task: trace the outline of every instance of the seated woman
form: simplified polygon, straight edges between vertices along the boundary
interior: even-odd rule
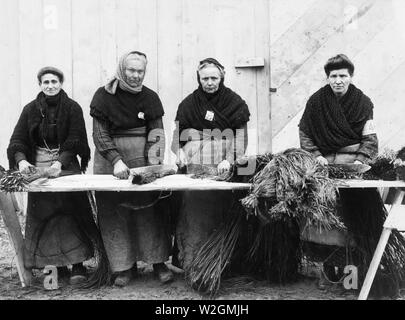
[[[215,168],[221,174],[229,170],[235,156],[235,146],[241,146],[236,150],[239,155],[244,154],[247,143],[247,124],[250,114],[247,104],[240,96],[224,85],[224,68],[216,59],[208,58],[200,62],[197,72],[198,88],[181,102],[178,108],[176,118],[176,127],[171,150],[177,155],[177,162],[180,167],[186,166],[190,169],[198,166]],[[200,248],[219,225],[229,208],[232,197],[232,191],[186,191],[182,193],[182,200],[177,219],[176,234],[176,242],[178,255],[173,257],[173,263],[187,271],[187,269]]]
[[[82,110],[78,103],[71,99],[62,88],[64,77],[62,71],[53,67],[44,67],[38,73],[37,77],[41,91],[36,98],[24,107],[10,140],[7,153],[10,169],[17,169],[23,173],[28,173],[35,167],[49,167],[50,177],[57,177],[63,172],[67,174],[79,174],[85,171],[90,158],[90,153]],[[24,261],[26,269],[42,268],[48,265],[58,266],[58,274],[61,278],[70,276],[70,284],[77,284],[86,280],[86,269],[81,262],[93,257],[92,240],[88,235],[97,232],[86,193],[80,192],[58,192],[54,193],[28,193],[27,217],[25,231],[25,242]],[[70,275],[67,265],[73,265]],[[81,159],[81,165],[78,161],[77,154]]]

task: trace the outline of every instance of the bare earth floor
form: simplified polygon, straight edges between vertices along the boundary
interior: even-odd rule
[[[175,272],[175,281],[169,284],[163,285],[154,277],[151,267],[147,265],[138,264],[139,274],[126,288],[106,287],[98,289],[80,289],[74,288],[66,283],[60,283],[60,288],[49,292],[43,288],[43,276],[37,272],[32,286],[28,288],[21,288],[14,260],[14,254],[1,218],[0,219],[0,300],[14,300],[18,299],[31,300],[159,300],[204,300],[209,299],[190,288],[185,281],[181,270],[170,265],[168,266]],[[232,279],[224,281],[221,291],[216,299],[239,300],[350,300],[356,299],[356,292],[344,290],[340,285],[332,285],[322,290],[318,288],[318,279],[314,277],[304,276],[296,283],[281,286],[268,284],[267,282],[244,278]]]

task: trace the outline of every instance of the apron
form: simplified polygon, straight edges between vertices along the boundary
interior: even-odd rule
[[[182,199],[177,218],[176,228],[175,251],[177,255],[173,257],[173,264],[178,267],[187,270],[193,260],[196,256],[198,251],[215,231],[219,228],[232,202],[234,196],[231,190],[214,190],[212,191],[186,191],[182,192]],[[211,136],[207,136],[201,135],[202,139],[189,141],[183,148],[188,158],[188,164],[201,165],[215,167],[223,160],[227,158],[227,153],[233,152],[233,141],[229,140],[211,140]]]
[[[160,194],[159,192],[96,192],[96,197],[100,228],[105,247],[112,271],[117,272],[128,270],[138,261],[142,261],[146,263],[159,263],[167,261],[170,255],[171,241],[168,218],[163,212],[158,212],[151,204],[157,200]],[[146,127],[134,128],[134,129],[115,131],[112,135],[113,140],[125,164],[130,168],[134,168],[148,165],[144,153],[146,142]],[[94,174],[113,174],[113,167],[109,161],[102,157],[96,148],[94,160]],[[145,208],[134,210],[136,206],[150,206]]]

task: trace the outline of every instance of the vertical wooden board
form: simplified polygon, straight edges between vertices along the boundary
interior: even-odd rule
[[[218,59],[225,68],[226,75],[225,80],[226,85],[232,88],[236,77],[236,71],[234,67],[235,58],[236,54],[234,44],[234,21],[239,21],[244,18],[240,16],[241,12],[237,10],[237,2],[230,0],[221,0],[212,2],[211,12],[212,10],[212,24],[214,32],[212,33],[213,41],[214,55],[213,57]]]
[[[330,0],[318,0],[310,9],[306,11],[288,31],[271,46],[272,66],[272,87],[279,87],[304,63],[333,35],[341,28],[343,21],[342,14],[343,2]],[[360,12],[367,11],[373,3],[373,0],[368,0],[363,3],[359,10]],[[294,44],[294,50],[291,49],[291,44]]]
[[[405,110],[404,106],[405,94],[403,81],[403,77],[405,70],[405,60],[395,69],[395,71],[389,74],[372,93],[373,98],[372,99],[374,106],[374,118],[376,126],[376,129],[379,140],[379,150],[381,151],[386,147],[390,148],[396,151],[405,146],[404,132],[405,130]]]
[[[115,13],[116,23],[116,31],[117,29],[116,38],[118,56],[120,56],[128,51],[137,50],[138,46],[138,37],[139,25],[138,16],[142,14],[138,10],[138,1],[130,0],[117,0],[116,3],[116,9]]]
[[[323,70],[323,65],[331,56],[341,52],[345,53],[352,59],[385,27],[392,18],[392,12],[390,8],[381,3],[377,2],[373,7],[368,10],[365,14],[358,17],[358,28],[354,30],[343,30],[332,35],[302,64],[298,67],[292,75],[277,88],[277,93],[272,93],[273,136],[277,135],[295,116],[304,106],[309,96],[325,84],[325,74]],[[291,50],[295,51],[295,45],[291,45]],[[272,63],[274,62],[272,56]]]
[[[158,55],[157,32],[157,0],[138,0],[137,8],[138,12],[137,16],[139,29],[138,34],[138,46],[137,50],[144,52],[148,58],[147,72],[144,81],[145,85],[157,92],[158,87]]]
[[[270,152],[272,148],[271,114],[270,93],[269,91],[270,87],[270,27],[269,17],[270,15],[269,0],[255,0],[255,9],[254,18],[256,26],[255,28],[256,40],[256,56],[265,58],[265,67],[256,69],[256,78],[258,126],[258,154],[262,154],[266,152]]]
[[[356,69],[355,70],[354,80],[364,92],[368,92],[371,94],[377,90],[397,68],[401,64],[405,61],[405,39],[401,39],[402,30],[398,30],[394,21],[389,24],[366,45],[356,56],[354,60]],[[399,84],[393,83],[394,86]],[[373,54],[369,55],[371,51]]]
[[[116,0],[100,0],[100,35],[101,41],[100,45],[101,47],[100,51],[101,75],[101,82],[104,83],[114,75],[116,68],[118,58],[117,57],[117,47],[116,40],[117,36],[116,23]]]
[[[89,106],[92,98],[97,88],[103,84],[101,80],[101,60],[100,51],[101,47],[100,26],[100,0],[88,0],[84,1],[76,0],[72,0],[72,22],[73,54],[73,99],[77,101],[81,106],[83,110],[90,147],[93,155],[94,149],[94,144],[92,138],[92,120],[89,114],[90,111]],[[91,161],[87,172],[92,173],[93,162]]]
[[[182,10],[181,1],[159,1],[157,9],[157,19],[158,27],[157,31],[158,51],[158,93],[165,109],[164,124],[166,136],[166,149],[164,162],[169,163],[174,163],[175,159],[173,154],[170,150],[170,145],[174,128],[174,120],[177,107],[182,98],[182,82],[181,84],[182,58],[181,38],[182,32]]]
[[[36,75],[39,69],[44,66],[45,61],[44,54],[44,31],[43,6],[41,0],[19,0],[19,17],[17,14],[15,17],[20,27],[20,47],[19,60],[21,67],[20,81],[21,93],[21,100],[22,106],[33,100],[39,92],[39,88]]]
[[[4,0],[2,3],[2,10],[0,10],[0,50],[2,54],[2,59],[0,59],[0,68],[2,75],[0,78],[0,85],[2,89],[2,93],[0,96],[0,113],[1,117],[0,134],[0,163],[4,168],[8,169],[8,164],[6,152],[10,137],[21,111],[21,94],[20,87],[21,67],[19,59],[19,32],[19,3],[14,0]]]
[[[189,0],[182,0],[183,17],[182,28],[182,97],[185,97],[198,87],[196,72],[199,61],[205,58],[215,56],[214,39],[213,34],[215,31],[213,24],[211,1]]]
[[[234,34],[234,40],[235,60],[240,57],[252,57],[256,56],[256,37],[255,8],[252,4],[252,1],[245,0],[237,1],[236,7],[238,20],[235,17],[233,26]],[[236,71],[235,82],[232,89],[240,95],[246,102],[248,104],[251,115],[250,120],[248,123],[249,137],[247,152],[247,154],[257,154],[258,150],[258,123],[257,94],[256,81],[257,77],[256,70],[249,68],[238,68]]]
[[[71,11],[71,0],[66,0],[62,1],[58,0],[43,0],[43,24],[42,22],[44,40],[42,49],[43,61],[44,65],[49,65],[54,66],[62,70],[65,76],[64,89],[70,96],[72,92],[72,52],[71,15],[69,14]]]
[[[306,11],[311,7],[316,0],[269,0],[270,12],[271,19],[270,20],[270,38],[271,44],[278,40],[296,21],[300,16],[304,15]]]

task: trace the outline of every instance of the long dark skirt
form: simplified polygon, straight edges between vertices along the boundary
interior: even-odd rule
[[[196,256],[199,249],[220,226],[231,206],[234,195],[231,191],[216,191],[187,191],[181,192],[181,203],[178,207],[175,240],[176,246],[175,250],[177,254],[172,258],[175,265],[186,270]],[[188,158],[188,163],[204,165],[216,168],[219,162],[224,159],[232,146],[231,141],[217,141],[210,138],[199,141],[189,141],[183,148]]]
[[[160,192],[96,192],[96,197],[100,229],[112,272],[118,272],[128,270],[138,261],[149,263],[160,263],[168,260],[171,252],[171,246],[170,227],[165,212],[159,212],[153,204],[159,197]],[[144,155],[146,137],[115,137],[114,141],[125,163],[131,168],[147,165]],[[113,174],[113,166],[95,150],[94,174]]]
[[[175,265],[185,270],[189,267],[201,247],[209,238],[222,224],[232,202],[234,196],[231,191],[186,191],[182,193],[181,204],[178,213],[176,228],[176,243],[177,255],[173,260]]]
[[[26,268],[42,268],[47,265],[64,266],[79,263],[89,259],[93,256],[93,248],[91,240],[88,235],[97,232],[97,228],[93,219],[91,208],[87,196],[85,192],[56,192],[54,193],[29,193],[28,198],[27,217],[25,231],[25,239],[24,262]],[[53,161],[57,159],[58,153],[56,149],[51,152],[47,152],[44,148],[37,151],[36,166],[44,167],[50,166]],[[77,159],[74,159],[67,170],[80,173],[80,167]]]
[[[92,215],[86,193],[82,192],[75,192],[71,193],[67,192],[59,193],[29,193],[28,198],[27,219],[25,233],[25,245],[24,260],[26,268],[42,268],[47,265],[64,266],[79,263],[89,259],[93,256],[92,243],[86,235],[85,228],[96,228]]]

